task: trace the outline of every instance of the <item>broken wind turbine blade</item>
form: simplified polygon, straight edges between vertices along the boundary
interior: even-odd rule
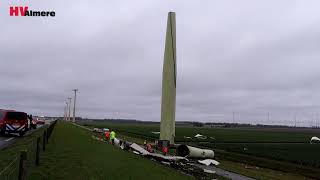
[[[184,157],[176,156],[165,156],[161,154],[153,153],[151,153],[146,150],[139,145],[135,143],[134,143],[132,144],[131,144],[130,148],[132,148],[133,152],[133,153],[142,155],[148,158],[152,158],[159,161],[178,161],[183,160],[187,161],[188,160]]]
[[[214,156],[214,152],[212,150],[208,149],[202,149],[186,145],[179,145],[176,150],[178,156],[193,158],[213,158]]]
[[[176,78],[177,74],[176,69],[177,71],[176,58],[176,41],[175,12],[169,12],[168,15],[167,25],[166,38],[165,46],[164,61],[163,67],[162,88],[161,113],[160,134],[160,140],[166,140],[170,141],[170,144],[174,144],[175,132],[175,120],[176,98]]]
[[[149,152],[137,144],[136,143],[132,143],[134,144],[131,144],[130,148],[134,149],[132,150],[138,152],[143,155],[151,154]]]

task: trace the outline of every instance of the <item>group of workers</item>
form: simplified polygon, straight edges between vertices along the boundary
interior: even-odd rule
[[[152,144],[151,143],[147,143],[147,140],[144,140],[144,147],[148,152],[153,153],[155,152],[153,148],[152,149]],[[161,150],[163,154],[163,155],[167,155],[169,152],[169,148],[167,146],[163,146],[161,149]]]
[[[110,130],[108,130],[104,132],[105,137],[106,141],[110,141],[109,140],[111,141],[112,145],[114,145],[114,141],[116,137],[116,133],[112,130],[110,133]],[[152,149],[152,145],[145,140],[144,141],[144,148],[149,152],[153,153],[155,151]],[[168,152],[168,147],[162,147],[162,152],[165,156]]]
[[[114,141],[116,136],[116,133],[113,131],[109,132],[111,131],[105,131],[105,135],[106,141],[112,140],[111,141],[112,145],[114,145]]]

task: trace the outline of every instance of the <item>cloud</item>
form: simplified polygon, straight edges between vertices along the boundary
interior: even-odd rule
[[[120,2],[100,1],[90,2],[81,0],[75,3],[60,0],[52,1],[45,0],[28,2],[15,1],[5,2],[0,8],[0,21],[2,25],[0,40],[0,106],[4,108],[12,108],[36,114],[62,116],[66,98],[73,96],[71,89],[78,88],[78,112],[80,116],[96,118],[129,118],[160,121],[161,83],[167,12],[175,10],[177,21],[177,56],[178,70],[176,119],[217,122],[232,122],[232,113],[236,112],[236,122],[271,123],[266,121],[268,111],[273,123],[292,124],[295,115],[301,125],[320,124],[317,115],[320,86],[316,83],[320,75],[318,70],[320,53],[318,49],[320,40],[318,34],[320,27],[319,3],[315,1],[304,3],[289,1],[269,1],[264,3],[251,1],[204,1],[198,2],[172,1],[126,1]],[[10,5],[26,5],[31,9],[56,10],[55,18],[19,17],[9,17],[8,10]]]

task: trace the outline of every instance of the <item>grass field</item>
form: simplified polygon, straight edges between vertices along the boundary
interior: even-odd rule
[[[303,143],[305,144],[293,143],[225,143],[207,144],[203,143],[202,145],[208,147],[225,150],[230,152],[234,152],[241,153],[249,155],[258,156],[281,161],[285,161],[300,164],[298,165],[312,166],[310,167],[320,168],[320,154],[319,156],[320,148],[320,144],[309,144]]]
[[[210,148],[216,150],[217,157],[221,159],[225,158],[229,160],[241,162],[251,163],[258,166],[263,167],[292,172],[297,172],[305,175],[309,177],[320,177],[320,144],[309,144],[309,141],[312,136],[320,136],[320,130],[294,129],[274,129],[234,128],[206,128],[184,127],[176,127],[176,142],[190,144],[197,146]],[[97,127],[104,127],[111,128],[128,136],[143,139],[153,140],[158,138],[158,135],[152,134],[151,131],[159,131],[159,125],[153,124],[138,124],[96,123],[92,124],[88,124],[86,125]],[[192,137],[198,133],[214,138],[214,140],[208,138],[207,140],[185,139],[184,136],[188,136]]]
[[[152,161],[148,160],[129,152],[123,151],[111,145],[92,139],[90,132],[77,127],[71,124],[63,122],[59,122],[56,126],[48,145],[45,153],[41,154],[41,159],[40,166],[34,169],[28,179],[76,179],[114,179],[112,180],[121,179],[150,179],[154,180],[161,179],[193,179],[193,177],[188,176],[174,170]]]

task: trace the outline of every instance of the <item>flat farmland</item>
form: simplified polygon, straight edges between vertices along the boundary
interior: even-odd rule
[[[198,142],[203,141],[207,142],[224,143],[309,143],[312,136],[320,136],[320,130],[294,129],[278,129],[256,128],[206,128],[186,127],[182,127],[176,126],[176,136],[175,141],[178,142]],[[140,124],[134,123],[130,124],[128,123],[124,124],[120,123],[87,123],[83,125],[94,127],[107,128],[111,128],[120,132],[137,136],[144,137],[148,139],[158,139],[160,135],[151,133],[159,131],[159,124]],[[193,137],[198,133],[209,137],[205,140],[201,140],[194,138],[188,139],[184,137]]]
[[[176,126],[176,143],[182,143],[214,149],[215,150],[223,150],[223,156],[233,156],[233,153],[243,154],[237,159],[240,161],[247,159],[248,157],[253,158],[257,157],[274,160],[282,162],[286,162],[290,165],[308,167],[320,172],[320,144],[310,144],[309,141],[312,136],[320,136],[320,131],[316,129],[304,129],[282,128],[209,128],[187,127],[182,127]],[[159,131],[159,124],[125,123],[104,123],[91,123],[83,124],[91,127],[110,128],[122,134],[133,137],[142,139],[153,140],[158,139],[160,135],[151,133]],[[197,133],[207,136],[208,138],[204,140],[193,138],[184,138],[187,137],[194,137]],[[264,166],[263,161],[257,160],[258,165]],[[287,167],[278,167],[275,169],[282,169]],[[216,153],[218,158],[220,153]]]
[[[201,145],[209,148],[218,149],[222,149],[229,152],[233,152],[240,153],[253,156],[262,157],[270,159],[295,163],[299,165],[303,165],[318,168],[320,168],[320,144],[295,143],[214,143],[216,144],[208,143],[201,143]]]

